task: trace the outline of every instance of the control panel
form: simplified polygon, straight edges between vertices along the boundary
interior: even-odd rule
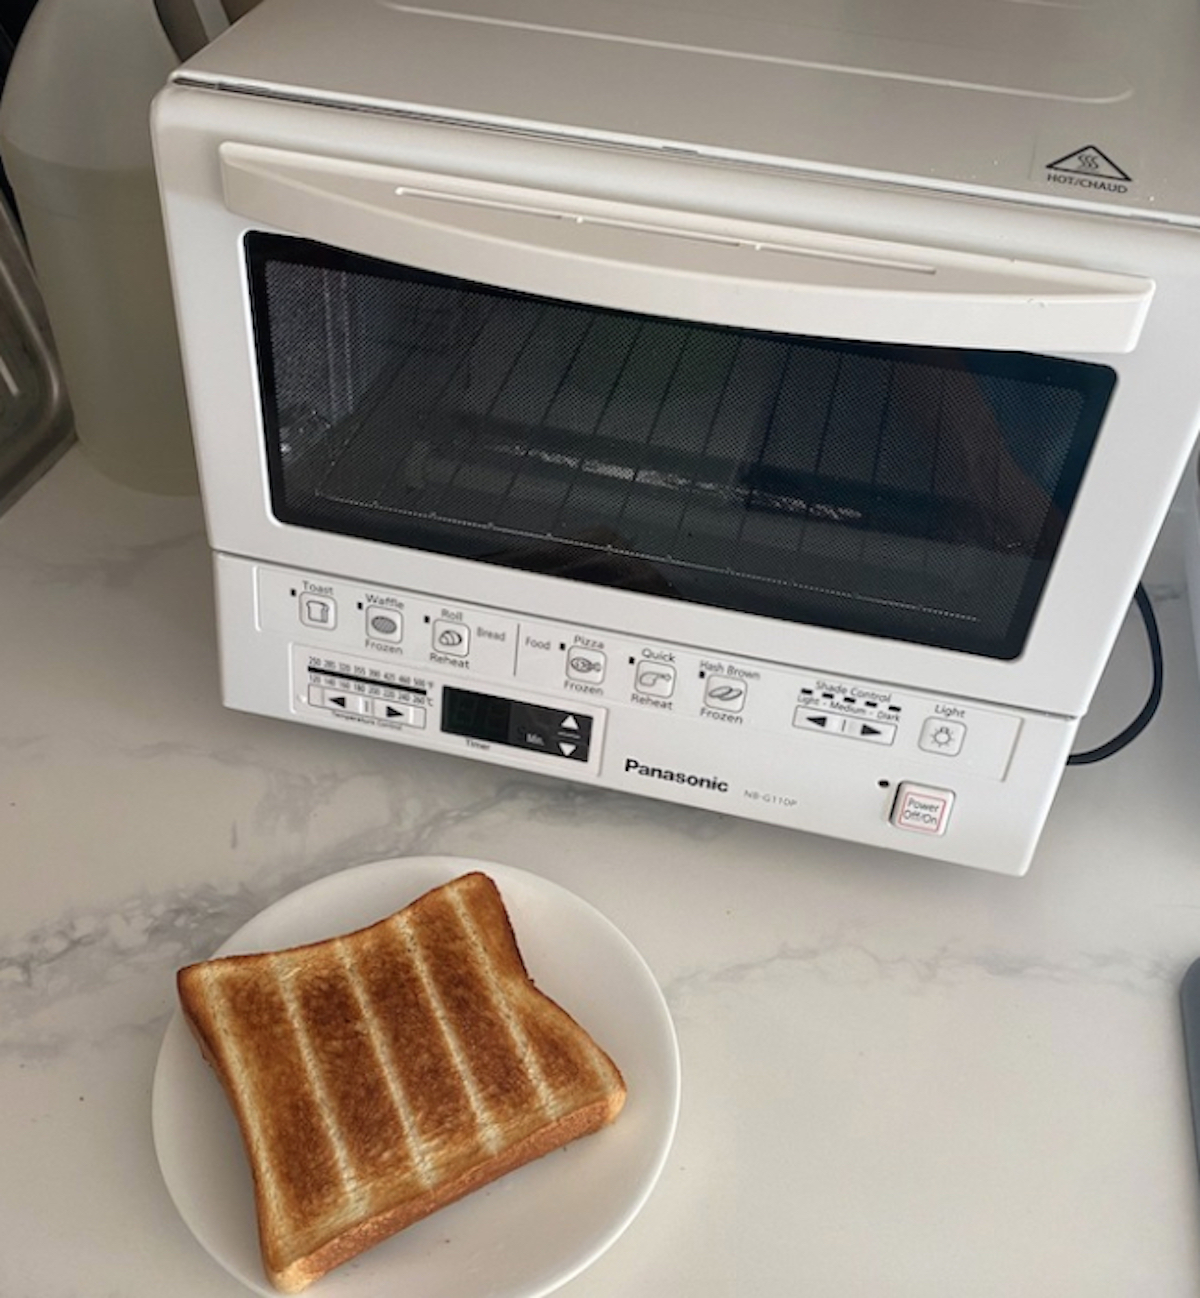
[[[497,744],[520,755],[589,765],[601,731],[601,716],[588,710],[521,699],[490,691],[467,689],[399,666],[338,654],[308,644],[293,647],[293,679],[298,683],[297,708],[321,709],[326,715],[354,724],[365,724],[396,732],[434,731],[483,750]]]
[[[218,589],[245,593],[222,595],[224,675],[231,704],[370,733],[380,738],[472,756],[754,818],[951,857],[961,850],[931,845],[977,835],[987,856],[983,820],[1000,817],[1000,833],[1033,842],[1037,830],[1024,825],[1045,815],[1073,728],[1073,722],[844,676],[828,668],[768,662],[657,640],[218,556]],[[261,701],[286,664],[287,704]],[[233,629],[246,603],[252,605],[253,638]],[[253,640],[255,663],[243,661]]]

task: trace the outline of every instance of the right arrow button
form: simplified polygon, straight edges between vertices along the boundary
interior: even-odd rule
[[[847,724],[845,733],[853,737],[873,743],[885,745],[891,745],[894,741],[897,727],[893,724],[882,722],[859,720],[849,720]]]

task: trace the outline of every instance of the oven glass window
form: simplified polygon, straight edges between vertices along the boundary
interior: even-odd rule
[[[303,240],[251,233],[247,247],[273,510],[286,523],[721,608],[1006,659],[1020,654],[1116,379],[1108,367],[1023,354],[865,344],[689,323],[525,295],[340,252]]]

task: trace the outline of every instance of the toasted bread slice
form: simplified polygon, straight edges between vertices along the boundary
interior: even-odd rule
[[[625,1083],[613,1062],[561,1007],[537,990],[526,970],[498,889],[486,875],[472,872],[429,892],[398,913],[355,933],[284,951],[213,959],[180,970],[178,984],[183,1011],[236,1113],[253,1172],[259,1233],[266,1273],[276,1289],[296,1293],[335,1267],[469,1192],[615,1119],[625,1100]]]

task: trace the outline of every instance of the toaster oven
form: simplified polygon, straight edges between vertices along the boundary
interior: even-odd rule
[[[224,702],[236,708],[1014,875],[1027,869],[1077,731],[1187,459],[1200,408],[1200,156],[1194,148],[1200,20],[1189,0],[1157,0],[1131,17],[1100,9],[987,2],[751,5],[462,0],[398,3],[267,0],[175,73],[154,106],[155,149],[217,593]]]

